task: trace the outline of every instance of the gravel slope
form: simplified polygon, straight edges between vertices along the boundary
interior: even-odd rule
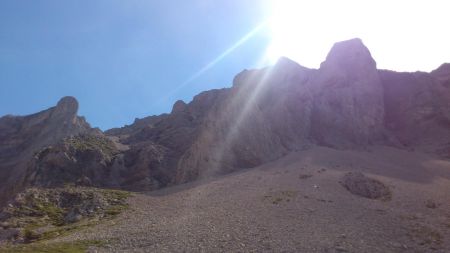
[[[386,147],[374,147],[367,151],[342,151],[320,147],[314,147],[308,150],[291,154],[281,159],[260,167],[227,175],[217,179],[193,183],[169,188],[154,192],[137,194],[129,200],[132,209],[114,220],[58,240],[91,239],[108,240],[107,248],[92,248],[92,252],[380,252],[450,252],[450,162],[419,153],[409,152]],[[347,171],[359,171],[386,184],[392,190],[392,199],[388,201],[367,199],[350,194],[339,182]]]

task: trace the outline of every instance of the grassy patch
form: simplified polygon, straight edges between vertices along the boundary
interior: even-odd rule
[[[25,245],[10,246],[2,249],[0,249],[0,253],[13,253],[11,252],[20,253],[79,253],[86,252],[87,249],[92,246],[98,247],[102,247],[105,243],[101,241],[95,240],[83,240],[85,241],[65,242],[56,242],[46,243],[44,242]]]
[[[128,208],[126,200],[132,193],[119,190],[102,189],[85,187],[65,187],[67,188],[44,189],[32,188],[23,193],[16,204],[7,208],[7,210],[11,217],[6,221],[12,228],[16,228],[20,230],[19,237],[10,240],[19,243],[40,243],[61,236],[67,235],[75,231],[96,225],[103,219],[113,218]],[[76,212],[79,217],[75,221],[71,217],[72,212]]]
[[[131,196],[131,192],[121,190],[107,189],[102,189],[102,192],[105,197],[111,200],[116,199],[121,201],[126,199]]]
[[[19,206],[13,210],[12,214],[14,218],[13,219],[13,224],[17,227],[27,227],[31,228],[46,224],[50,224],[56,226],[63,225],[64,221],[64,210],[58,207],[53,203],[45,201],[39,198],[32,199],[27,199],[28,204]]]
[[[38,235],[38,237],[33,241],[44,241],[52,239],[58,237],[70,234],[71,233],[90,227],[97,225],[100,222],[97,220],[87,220],[80,222],[69,225],[55,227]]]
[[[117,205],[111,206],[105,210],[105,214],[109,216],[115,216],[121,213],[125,210],[128,209],[128,205],[124,204],[125,205]]]
[[[422,246],[428,246],[433,249],[438,248],[442,245],[443,241],[443,237],[440,233],[440,232],[436,230],[426,226],[419,224],[415,224],[414,228],[412,228],[408,234],[409,237],[418,244]]]
[[[53,225],[58,226],[62,225],[64,223],[63,210],[62,208],[57,207],[54,203],[44,202],[39,202],[39,199],[36,200],[36,202],[34,206],[34,210],[38,216],[45,217],[47,218],[49,222]]]
[[[112,156],[118,152],[113,142],[109,139],[105,137],[92,135],[77,135],[79,136],[72,137],[65,140],[64,142],[75,149],[76,150],[82,151],[93,150],[97,150],[99,149],[106,154],[110,156]]]
[[[106,216],[115,216],[121,213],[130,207],[128,205],[125,201],[127,198],[131,196],[131,193],[126,191],[118,190],[103,190],[103,195],[110,201],[112,205],[108,207],[105,211]]]
[[[286,190],[285,191],[273,192],[268,194],[263,197],[263,200],[266,201],[270,202],[275,205],[281,204],[283,202],[289,202],[293,199],[298,195],[298,191]]]

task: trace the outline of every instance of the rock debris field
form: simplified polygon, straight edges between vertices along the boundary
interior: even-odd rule
[[[129,199],[130,209],[114,219],[54,240],[59,241],[90,240],[99,240],[104,242],[101,247],[89,247],[88,252],[324,252],[450,252],[450,162],[422,154],[385,147],[374,147],[364,151],[342,151],[321,147],[314,147],[308,150],[293,153],[283,158],[256,168],[242,171],[213,179],[199,181],[151,192],[136,193]],[[368,193],[366,197],[354,194],[354,189]],[[364,182],[368,184],[369,189],[364,189]],[[353,177],[357,182],[350,183]]]

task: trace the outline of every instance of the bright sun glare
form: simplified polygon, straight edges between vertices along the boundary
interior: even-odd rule
[[[440,64],[450,60],[450,37],[446,31],[450,19],[446,12],[448,3],[439,0],[421,1],[416,0],[404,1],[400,0],[396,1],[379,0],[375,1],[353,0],[320,0],[316,1],[296,0],[273,0],[270,7],[271,17],[268,23],[272,39],[271,44],[267,50],[266,56],[273,62],[281,56],[286,56],[308,67],[318,67],[333,43],[339,41],[357,37],[361,38],[372,53],[380,68],[411,71],[420,70],[430,70],[436,68]]]

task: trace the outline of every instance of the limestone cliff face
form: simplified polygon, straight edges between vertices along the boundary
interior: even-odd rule
[[[283,58],[273,67],[260,70],[242,71],[234,80],[233,87],[226,92],[211,108],[205,119],[198,137],[180,159],[177,170],[176,183],[188,181],[198,177],[227,172],[241,168],[246,168],[255,166],[282,156],[293,150],[301,149],[309,144],[310,116],[312,102],[311,96],[305,86],[309,76],[314,70],[307,69],[287,59]]]
[[[389,71],[380,71],[380,75],[383,83],[385,106],[385,128],[395,136],[402,146],[421,149],[428,152],[443,151],[448,157],[450,154],[448,151],[450,140],[450,87],[446,85],[446,80],[437,79],[431,74],[421,72],[411,73],[400,73]]]
[[[445,126],[449,115],[447,77],[446,65],[431,74],[423,73],[420,80],[412,80],[403,74],[376,70],[376,64],[369,51],[359,38],[335,44],[318,71],[305,68],[283,57],[275,66],[258,70],[246,70],[236,76],[231,88],[201,93],[189,105],[179,100],[174,106],[172,113],[146,125],[141,124],[145,119],[124,129],[136,128],[124,141],[131,145],[131,150],[136,150],[134,142],[144,146],[155,145],[165,150],[164,155],[157,167],[160,185],[175,184],[243,168],[253,167],[278,158],[292,151],[305,148],[312,144],[324,145],[339,148],[359,148],[376,143],[400,146],[417,145],[429,145],[427,151],[445,150],[448,145],[447,136],[450,132]],[[440,116],[426,120],[424,114],[429,106],[433,106],[432,113]],[[422,136],[418,133],[431,129]],[[445,137],[437,142],[437,136]],[[143,139],[147,141],[147,145],[142,144]],[[425,95],[423,99],[414,99]]]
[[[235,77],[231,88],[202,92],[190,102],[176,101],[171,113],[138,119],[131,125],[109,130],[103,133],[90,127],[83,118],[76,116],[78,104],[74,98],[65,97],[54,107],[36,114],[22,117],[7,116],[0,118],[0,192],[3,198],[28,186],[58,186],[66,183],[121,188],[138,191],[155,189],[258,165],[277,159],[293,151],[307,148],[311,145],[323,145],[336,148],[359,149],[372,144],[394,145],[398,147],[415,148],[450,158],[450,65],[445,64],[431,73],[400,73],[376,69],[376,64],[369,51],[359,38],[335,44],[319,69],[308,69],[286,58],[281,58],[274,66],[256,70],[245,70]]]
[[[369,51],[358,38],[348,41],[336,43],[333,47],[317,73],[311,80],[311,86],[314,91],[314,107],[312,115],[312,135],[319,144],[335,147],[351,147],[357,145],[368,145],[382,137],[384,113],[383,94],[383,89],[376,65]]]

